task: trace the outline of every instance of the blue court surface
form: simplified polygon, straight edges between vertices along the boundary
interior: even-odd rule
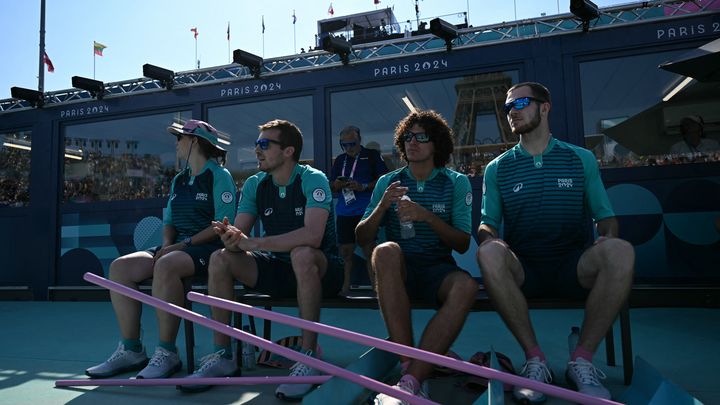
[[[172,387],[109,387],[53,388],[56,379],[84,378],[84,369],[106,359],[115,349],[119,336],[110,302],[56,302],[0,301],[0,404],[151,404],[168,403],[245,404],[272,404],[285,403],[273,397],[275,386],[223,386],[198,394],[184,394]],[[643,358],[663,376],[705,404],[720,404],[720,311],[713,309],[648,308],[631,310],[633,353]],[[467,361],[475,352],[493,349],[509,356],[518,370],[522,365],[523,354],[495,312],[477,312],[470,315],[452,350]],[[567,336],[572,326],[581,324],[582,310],[532,310],[531,314],[541,345],[548,357],[558,385],[565,386],[564,370],[567,359]],[[322,314],[322,322],[384,339],[386,334],[380,313],[375,310],[326,309]],[[442,404],[473,404],[480,394],[463,388],[463,377],[444,377],[430,380],[431,399]],[[320,342],[326,360],[342,367],[350,364],[366,351],[366,347],[321,335]],[[605,383],[616,399],[628,388],[623,384],[621,356],[616,367],[605,366],[605,347],[602,343],[594,359],[607,375]],[[143,315],[144,342],[151,353],[157,341],[154,310],[146,306]],[[196,325],[196,361],[211,350],[211,335],[209,330]],[[434,312],[427,310],[413,311],[416,338]],[[273,339],[296,334],[296,329],[273,324]],[[258,368],[245,376],[286,375],[286,370]],[[343,392],[337,392],[325,401],[328,405],[354,402],[342,398]],[[178,339],[181,357],[185,355],[182,330]],[[197,312],[209,314],[208,308],[196,303]],[[296,309],[280,309],[284,314],[297,315]],[[562,404],[567,402],[551,398],[547,404]],[[616,343],[619,347],[619,327],[615,326]],[[506,394],[505,403],[513,403],[510,395]],[[262,322],[258,322],[258,333],[262,334]],[[130,378],[135,374],[129,373],[119,377]],[[185,376],[185,369],[175,376]]]

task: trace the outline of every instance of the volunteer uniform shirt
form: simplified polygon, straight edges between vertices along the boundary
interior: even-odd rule
[[[586,149],[551,138],[546,149],[541,155],[533,157],[518,144],[489,163],[485,170],[483,186],[482,214],[481,223],[487,224],[498,230],[504,219],[503,238],[517,255],[525,258],[538,260],[559,256],[574,250],[584,249],[589,242],[589,231],[590,217],[596,221],[615,216],[601,179],[597,163],[592,153]]]
[[[176,243],[201,231],[209,226],[213,220],[222,221],[224,217],[234,218],[236,188],[231,175],[228,170],[222,167],[214,160],[209,160],[198,174],[193,176],[189,167],[177,174],[171,184],[169,201],[164,213],[164,224],[176,227]]]
[[[407,166],[384,175],[379,179],[373,192],[371,200],[364,214],[363,219],[368,217],[380,202],[385,191],[390,184],[396,181],[400,181],[402,186],[408,187],[408,195],[412,201],[419,204],[455,228],[470,234],[471,220],[472,194],[469,180],[465,175],[446,168],[434,168],[427,181],[419,181],[415,179]],[[416,237],[407,239],[401,238],[396,203],[386,211],[382,224],[385,228],[387,239],[398,243],[405,254],[420,254],[433,257],[444,257],[452,254],[452,249],[443,243],[438,236],[426,222],[414,222]]]
[[[243,187],[237,213],[246,213],[260,219],[263,229],[263,236],[270,236],[284,234],[303,227],[306,208],[322,208],[327,210],[329,214],[320,248],[328,256],[337,254],[335,231],[335,222],[333,218],[332,196],[330,190],[328,181],[324,173],[309,166],[296,164],[287,185],[283,186],[276,185],[271,176],[264,172],[260,172],[248,178]],[[272,252],[279,259],[290,263],[290,252]]]

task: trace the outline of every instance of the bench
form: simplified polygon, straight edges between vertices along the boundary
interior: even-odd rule
[[[341,297],[327,298],[322,300],[321,308],[362,309],[379,309],[377,298],[371,290],[359,291],[355,290],[349,297]],[[629,314],[629,307],[626,303],[619,313],[622,357],[623,363],[624,384],[628,385],[632,382],[633,364],[632,347]],[[267,295],[260,294],[245,290],[240,290],[237,296],[237,301],[245,304],[270,310],[274,307],[297,307],[297,300],[293,298],[273,298]],[[584,300],[564,299],[534,299],[528,300],[529,309],[557,309],[584,308]],[[612,324],[606,334],[605,340],[606,348],[606,361],[609,366],[615,366],[615,346]],[[495,311],[485,291],[481,288],[471,311]],[[411,301],[411,309],[436,309],[435,307],[421,301]],[[270,321],[264,319],[263,336],[266,340],[271,340],[271,331],[272,325]],[[254,319],[250,318],[251,331],[255,333]],[[241,324],[236,317],[235,325]]]

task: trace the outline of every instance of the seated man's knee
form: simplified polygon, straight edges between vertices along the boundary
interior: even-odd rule
[[[220,249],[213,252],[210,257],[208,267],[208,277],[219,278],[229,276],[230,256],[231,252],[230,252],[225,249]]]
[[[178,262],[171,257],[166,255],[156,261],[154,265],[153,272],[153,278],[154,282],[161,282],[166,281],[172,279],[179,278],[177,263]]]
[[[382,262],[396,258],[402,255],[402,251],[399,245],[395,242],[384,242],[374,248],[372,255],[373,260],[381,261]]]
[[[618,277],[632,277],[633,273],[635,258],[634,248],[631,243],[619,238],[611,238],[603,241],[597,245],[599,259],[602,263],[606,263],[604,267],[611,271],[616,272]]]
[[[317,274],[317,266],[316,259],[318,250],[307,246],[299,246],[291,250],[290,255],[292,267],[297,277],[301,277],[312,273]]]
[[[125,281],[127,277],[127,268],[126,264],[127,260],[123,256],[112,261],[109,268],[109,279],[116,282],[121,281]]]
[[[505,265],[507,262],[507,256],[510,252],[507,246],[502,241],[494,240],[479,246],[476,253],[476,257],[483,279],[490,279],[510,274]]]
[[[479,286],[477,282],[473,278],[463,272],[454,282],[449,295],[464,303],[472,303],[476,299]]]

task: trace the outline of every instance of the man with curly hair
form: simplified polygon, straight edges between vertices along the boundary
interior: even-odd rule
[[[410,346],[414,344],[410,312],[410,298],[422,299],[440,307],[425,329],[419,343],[421,349],[444,355],[459,333],[476,297],[478,285],[468,273],[457,266],[452,256],[452,250],[462,253],[468,250],[470,241],[472,193],[469,180],[466,176],[445,167],[453,150],[453,139],[451,130],[441,115],[433,111],[414,111],[400,121],[395,130],[394,143],[407,165],[383,176],[379,179],[363,218],[356,228],[356,238],[361,247],[375,242],[379,227],[384,226],[388,241],[379,245],[373,250],[371,261],[375,276],[380,307],[392,341]],[[402,376],[395,388],[423,397],[428,397],[423,381],[431,375],[433,365],[401,356]],[[402,238],[400,222],[413,222],[415,237]],[[399,400],[384,394],[376,396],[376,404],[401,404]]]

